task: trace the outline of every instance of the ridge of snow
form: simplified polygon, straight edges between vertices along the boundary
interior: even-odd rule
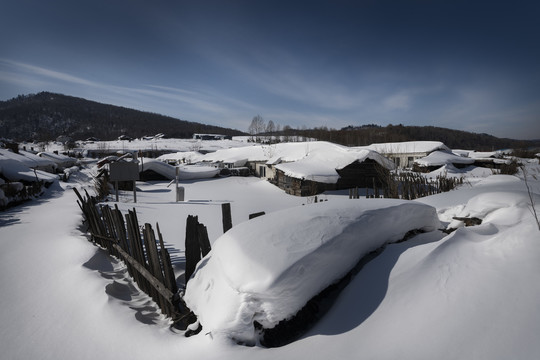
[[[409,141],[407,142],[376,143],[375,143],[365,147],[365,148],[373,150],[383,154],[415,153],[428,153],[436,150],[440,150],[451,151],[444,143],[437,141]]]
[[[266,328],[272,328],[280,321],[291,317],[311,298],[328,286],[342,277],[366,254],[388,243],[400,240],[409,230],[420,229],[431,231],[441,226],[434,207],[408,201],[384,199],[361,202],[345,199],[337,200],[279,211],[239,224],[216,240],[210,253],[199,263],[193,276],[187,285],[184,300],[197,316],[205,331],[217,336],[223,336],[247,343],[254,343],[256,339],[255,320]]]

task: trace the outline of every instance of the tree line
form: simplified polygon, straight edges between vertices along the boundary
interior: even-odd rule
[[[502,149],[524,149],[540,147],[540,140],[516,140],[496,137],[488,134],[482,134],[431,126],[415,126],[393,125],[381,126],[373,124],[367,124],[359,126],[349,126],[339,129],[329,128],[325,126],[312,128],[293,128],[288,125],[282,127],[271,120],[267,122],[260,115],[256,115],[252,120],[248,129],[251,141],[258,142],[277,142],[302,141],[312,139],[331,142],[348,146],[365,146],[375,143],[380,143],[414,141],[439,141],[453,149],[467,149],[481,151],[492,151]]]

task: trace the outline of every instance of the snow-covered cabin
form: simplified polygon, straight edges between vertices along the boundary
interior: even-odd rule
[[[449,151],[434,151],[427,156],[417,160],[415,160],[413,167],[415,171],[424,172],[430,172],[435,170],[445,165],[452,165],[457,168],[463,168],[474,164],[475,160],[471,158],[457,155]]]
[[[411,168],[416,160],[423,158],[435,151],[451,151],[444,143],[437,141],[410,141],[408,142],[382,143],[372,144],[363,148],[366,148],[377,152],[392,160],[397,168]]]
[[[289,194],[300,196],[306,196],[315,195],[327,190],[337,190],[358,187],[362,188],[376,186],[381,188],[389,170],[394,168],[393,163],[381,155],[374,151],[366,149],[353,149],[337,146],[332,152],[324,149],[315,148],[299,161],[279,164],[275,165],[276,171],[275,183]]]
[[[206,162],[212,162],[223,167],[230,163],[233,167],[244,166],[249,167],[252,174],[270,181],[290,194],[303,196],[316,194],[329,189],[344,189],[354,187],[372,187],[374,181],[379,184],[381,175],[393,167],[393,163],[374,151],[367,149],[351,148],[323,141],[307,142],[285,143],[269,145],[255,145],[238,148],[224,149],[203,156],[200,160]]]
[[[466,156],[474,160],[474,165],[480,167],[484,167],[494,169],[500,169],[503,165],[507,165],[511,163],[511,159],[508,155],[512,153],[507,150],[500,150],[488,152],[482,152],[471,150],[453,150],[453,152],[462,155],[466,154]]]

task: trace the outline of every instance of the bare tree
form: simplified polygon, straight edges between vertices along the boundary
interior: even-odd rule
[[[248,133],[249,132],[251,136],[251,140],[253,141],[255,136],[255,141],[260,141],[258,134],[264,132],[265,128],[265,122],[261,115],[257,115],[255,116],[254,116],[248,129]]]

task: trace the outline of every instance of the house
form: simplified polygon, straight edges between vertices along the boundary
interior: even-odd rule
[[[413,170],[419,172],[430,172],[435,170],[443,166],[447,165],[451,165],[458,169],[473,165],[476,161],[474,159],[464,156],[460,156],[453,153],[449,151],[434,151],[427,156],[420,159],[415,160],[413,166]]]
[[[356,187],[363,188],[375,186],[379,188],[382,187],[389,170],[394,168],[393,163],[374,151],[366,149],[351,149],[337,146],[331,151],[316,148],[299,161],[277,164],[275,181],[276,185],[290,194],[300,196],[308,196],[315,195],[328,190],[334,190],[347,189]]]
[[[484,152],[461,150],[455,150],[454,152],[462,155],[466,154],[469,158],[473,159],[474,166],[483,167],[493,169],[500,169],[502,166],[510,164],[512,160],[509,156],[511,152],[509,151],[503,151],[501,150],[489,152]]]
[[[364,148],[375,151],[392,160],[397,168],[412,168],[415,161],[425,157],[435,151],[451,151],[448,147],[441,142],[435,141],[411,141],[409,142],[383,143],[372,144]]]
[[[268,145],[251,145],[226,149],[222,149],[200,156],[198,162],[209,163],[222,169],[229,169],[226,174],[233,175],[245,175],[247,168],[252,175],[266,179],[289,193],[300,196],[312,195],[331,189],[345,189],[355,187],[367,187],[380,186],[387,171],[394,168],[394,164],[383,156],[372,150],[359,148],[351,148],[323,141],[284,143]]]
[[[199,134],[195,133],[194,135],[193,133],[193,139],[202,140],[232,140],[232,136],[228,135],[214,134]]]

